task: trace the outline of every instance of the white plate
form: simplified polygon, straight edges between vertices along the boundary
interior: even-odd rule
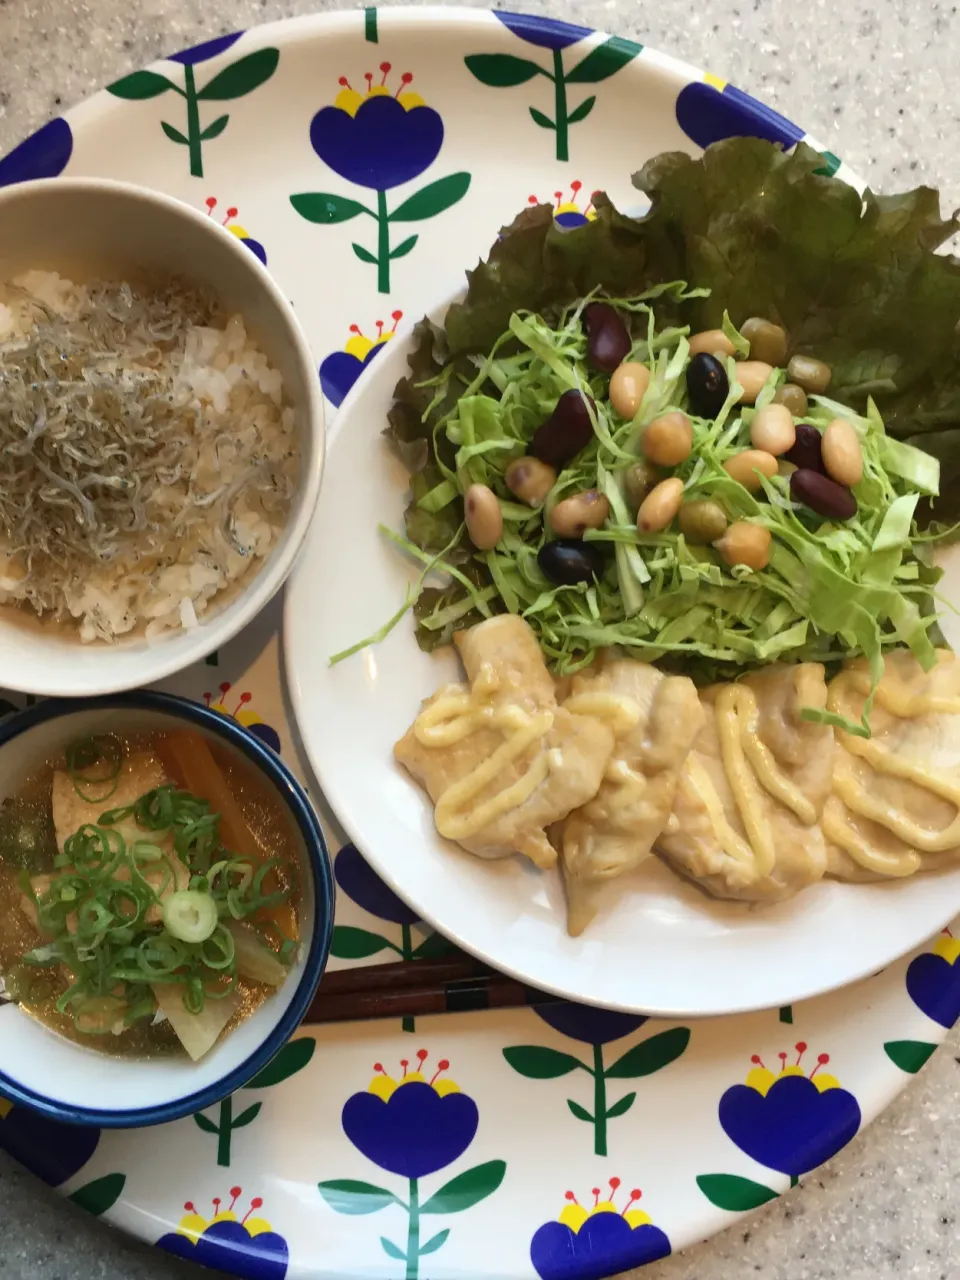
[[[397,338],[342,404],[328,448],[327,471],[318,511],[288,591],[285,618],[287,674],[306,750],[327,798],[350,835],[384,879],[433,925],[469,952],[533,985],[585,1003],[672,1016],[712,1015],[786,1005],[846,984],[877,971],[947,923],[960,910],[960,869],[895,883],[856,886],[824,881],[783,904],[758,906],[712,900],[653,859],[635,874],[612,883],[597,918],[579,939],[567,936],[560,874],[539,872],[524,858],[483,862],[437,836],[427,797],[394,761],[391,749],[416,716],[420,702],[446,680],[463,678],[451,649],[429,656],[419,650],[409,616],[381,644],[330,668],[326,659],[378,629],[399,605],[417,570],[377,531],[378,522],[402,531],[407,475],[381,437],[396,381],[405,374],[410,337]]]

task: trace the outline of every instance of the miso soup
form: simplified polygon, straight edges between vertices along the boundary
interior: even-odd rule
[[[49,760],[0,806],[0,976],[6,996],[47,1026],[77,1042],[110,1054],[148,1056],[186,1053],[197,1061],[284,983],[298,952],[297,844],[289,815],[254,769],[195,732],[179,731],[132,735],[102,735],[70,743],[59,757]]]

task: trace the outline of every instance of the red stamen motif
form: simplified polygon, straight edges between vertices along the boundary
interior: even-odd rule
[[[399,1061],[403,1069],[403,1078],[405,1078],[407,1073],[407,1069],[409,1064],[409,1060],[403,1059]]]
[[[373,1069],[375,1073],[386,1074],[383,1065],[379,1062],[375,1062]]]
[[[349,327],[349,331],[358,335],[362,337],[362,332],[359,326],[355,324],[351,324]]]
[[[621,1180],[617,1177],[613,1177],[609,1179],[609,1185],[611,1189],[611,1192],[615,1192],[621,1184]]]
[[[409,72],[404,72],[401,77],[401,83],[395,95],[395,99],[399,97],[413,80],[413,74]]]
[[[812,1080],[819,1068],[829,1063],[830,1059],[829,1054],[823,1053],[818,1056],[817,1064],[812,1070],[810,1078]]]
[[[403,314],[402,310],[397,309],[399,310],[395,310],[391,313],[391,317],[394,321],[394,331],[397,325],[402,318]]]
[[[220,1206],[222,1202],[220,1198],[214,1198],[212,1202],[214,1207],[214,1216],[217,1216],[219,1213]]]
[[[216,207],[217,202],[217,198],[210,196],[205,201],[206,206],[211,214],[212,210]]]
[[[348,80],[345,76],[340,76],[338,82],[341,87],[345,88],[350,89],[351,87]]]
[[[534,194],[528,195],[528,203],[535,206],[539,204],[538,197]]]
[[[192,1201],[189,1201],[184,1203],[184,1211],[191,1213],[195,1213],[196,1211],[195,1207]]]
[[[764,1065],[761,1058],[758,1054],[753,1054],[750,1059],[753,1064],[765,1069]]]
[[[387,74],[391,71],[391,63],[387,62],[380,63],[380,69],[383,74],[381,84],[385,86]]]
[[[573,180],[571,183],[571,188],[572,198],[576,199],[577,195],[581,189],[583,184],[580,180]]]
[[[256,1210],[262,1207],[263,1201],[261,1197],[256,1197],[251,1202],[250,1207],[241,1221],[241,1225],[245,1224],[252,1213]]]
[[[785,1070],[787,1058],[786,1052],[781,1052],[777,1055],[780,1060],[781,1066],[781,1073]]]
[[[599,1187],[595,1187],[591,1189],[594,1196],[594,1208],[596,1208],[599,1202],[600,1189]]]
[[[205,703],[209,708],[210,704],[212,695],[209,691],[202,694]]]
[[[806,1051],[808,1046],[807,1046],[806,1042],[796,1042],[795,1048],[798,1054],[797,1061],[795,1065],[799,1065],[803,1055]]]
[[[365,73],[364,78],[367,83],[367,89],[368,95],[372,89],[372,85],[373,77],[372,73]]]
[[[567,1190],[564,1194],[564,1198],[569,1201],[576,1204],[577,1202],[575,1194],[572,1190]]]
[[[381,320],[376,320],[375,325],[377,329],[377,339],[379,340],[382,336],[384,322]]]
[[[230,1189],[230,1193],[233,1198],[228,1211],[232,1211],[234,1209],[236,1202],[242,1191],[241,1187],[238,1186]]]

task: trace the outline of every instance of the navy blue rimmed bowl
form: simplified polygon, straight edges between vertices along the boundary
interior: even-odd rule
[[[197,703],[162,692],[137,692],[89,699],[45,700],[0,724],[0,800],[14,793],[29,774],[71,741],[94,733],[135,733],[187,727],[201,732],[222,750],[253,766],[287,813],[296,834],[300,869],[300,956],[284,986],[197,1064],[178,1056],[153,1059],[118,1058],[75,1044],[51,1031],[12,1004],[0,1004],[0,1096],[62,1122],[110,1128],[131,1128],[169,1122],[212,1106],[253,1079],[289,1040],[307,1011],[328,959],[333,929],[334,887],[329,855],[319,821],[302,787],[275,753],[231,719]]]

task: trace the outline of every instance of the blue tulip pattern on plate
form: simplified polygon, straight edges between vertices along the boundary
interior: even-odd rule
[[[530,116],[537,126],[554,134],[556,160],[569,160],[569,128],[587,119],[596,104],[596,95],[589,95],[572,108],[568,99],[568,87],[597,84],[616,74],[642,51],[642,45],[620,37],[610,37],[590,50],[568,70],[564,64],[564,52],[593,34],[590,28],[555,20],[496,10],[494,16],[521,41],[551,53],[550,67],[543,66],[540,61],[501,53],[480,53],[466,56],[465,63],[472,75],[483,84],[495,88],[513,88],[542,76],[553,84],[552,117],[533,105],[528,107]]]
[[[911,1000],[931,1021],[948,1030],[960,1019],[960,939],[953,937],[948,928],[934,945],[932,950],[915,957],[907,968],[906,987]],[[919,1040],[888,1041],[884,1047],[889,1058],[906,1073],[915,1074],[928,1060],[936,1050],[938,1044]]]
[[[267,266],[267,256],[265,248],[260,242],[253,238],[245,228],[235,221],[239,212],[238,208],[234,206],[226,208],[225,215],[221,220],[221,225],[238,239],[260,260],[263,265]],[[206,199],[205,204],[209,215],[213,216],[218,202],[216,198],[211,196]]]
[[[243,1194],[241,1186],[230,1188],[230,1204],[224,1209],[221,1198],[215,1198],[212,1204],[213,1212],[209,1218],[199,1213],[193,1203],[188,1201],[176,1232],[166,1234],[156,1243],[158,1247],[173,1255],[246,1280],[285,1280],[289,1261],[289,1250],[286,1240],[274,1231],[269,1221],[257,1215],[263,1204],[261,1197],[254,1197],[241,1217],[238,1202]]]
[[[65,118],[56,118],[31,135],[0,160],[0,187],[26,181],[59,176],[67,166],[73,152],[73,134]]]
[[[139,70],[108,86],[108,92],[126,101],[145,101],[172,92],[183,99],[185,111],[184,130],[166,121],[160,121],[163,132],[171,142],[187,148],[191,176],[203,177],[203,145],[221,136],[229,122],[229,114],[223,114],[204,124],[200,116],[203,104],[235,100],[250,94],[273,76],[279,61],[279,50],[275,48],[259,49],[229,64],[198,86],[196,67],[227,52],[241,37],[242,31],[213,39],[171,56],[168,60],[182,67],[182,84],[165,74],[149,70]]]
[[[690,1030],[684,1027],[673,1028],[643,1039],[618,1057],[609,1066],[605,1061],[604,1046],[632,1034],[647,1021],[646,1017],[599,1009],[568,1002],[559,1002],[534,1009],[541,1019],[561,1034],[591,1047],[590,1061],[584,1062],[579,1056],[541,1045],[522,1045],[505,1048],[502,1053],[509,1065],[522,1076],[534,1080],[556,1079],[581,1070],[593,1079],[592,1111],[574,1099],[567,1099],[567,1108],[576,1119],[591,1126],[595,1155],[606,1156],[608,1148],[608,1122],[626,1114],[636,1101],[637,1091],[628,1092],[611,1103],[608,1094],[608,1082],[637,1079],[660,1071],[682,1055],[689,1044]]]
[[[588,1209],[579,1203],[573,1191],[565,1192],[566,1203],[557,1220],[539,1226],[531,1242],[530,1255],[532,1264],[541,1280],[600,1280],[663,1258],[671,1254],[671,1245],[668,1237],[638,1205],[643,1193],[637,1187],[624,1196],[620,1191],[621,1179],[613,1176],[608,1182],[609,1190],[601,1201],[601,1188],[592,1188],[593,1205]]]
[[[349,326],[350,337],[342,350],[333,352],[322,361],[319,370],[323,392],[333,405],[338,407],[361,375],[395,334],[397,326],[403,315],[402,310],[395,310],[390,314],[394,324],[389,329],[383,320],[376,320],[376,337],[372,338],[364,334],[356,323]]]
[[[754,1055],[745,1083],[732,1086],[722,1095],[719,1105],[719,1121],[725,1133],[740,1150],[760,1164],[788,1178],[790,1187],[796,1185],[802,1176],[833,1157],[852,1140],[861,1126],[861,1110],[856,1098],[835,1077],[822,1069],[830,1062],[829,1054],[820,1053],[809,1075],[802,1062],[808,1047],[802,1040],[795,1045],[796,1061],[789,1065],[787,1052],[779,1053],[780,1068],[777,1074],[766,1068],[759,1055]],[[701,1190],[715,1206],[740,1213],[776,1198],[781,1193],[749,1178],[724,1174],[704,1174],[696,1179]]]
[[[376,267],[378,292],[389,293],[391,285],[391,263],[409,254],[419,242],[419,234],[408,235],[397,243],[393,234],[396,224],[425,221],[444,212],[464,197],[470,185],[470,173],[459,171],[430,183],[389,209],[388,192],[419,177],[434,164],[443,146],[444,128],[441,116],[411,89],[412,73],[404,72],[395,93],[387,84],[391,63],[380,63],[381,82],[375,85],[373,72],[365,74],[365,92],[356,91],[343,75],[334,103],[318,111],[310,124],[310,141],[316,155],[335,173],[350,184],[369,190],[375,196],[375,206],[332,192],[307,192],[291,195],[290,200],[297,212],[308,221],[322,225],[338,224],[365,215],[376,223],[376,240],[373,249],[357,241],[352,242],[353,252],[361,262]]]
[[[596,219],[596,211],[593,205],[593,195],[589,196],[581,207],[583,184],[580,180],[573,180],[569,185],[569,196],[565,195],[562,190],[553,193],[554,215],[554,222],[565,231],[583,226]],[[528,196],[528,202],[532,207],[543,203],[535,193]]]
[[[91,1160],[99,1145],[101,1134],[98,1128],[63,1124],[46,1118],[24,1107],[16,1107],[0,1096],[0,1147],[50,1187],[60,1187],[82,1170]],[[122,1193],[126,1180],[124,1174],[112,1173],[85,1184],[68,1197],[80,1207],[98,1217],[113,1207]]]
[[[204,704],[210,709],[231,719],[243,727],[253,736],[279,754],[281,749],[281,741],[277,730],[263,721],[261,717],[250,705],[254,696],[247,690],[238,695],[232,693],[233,685],[229,682],[222,682],[219,686],[219,696],[215,698],[210,691],[203,693]]]
[[[463,1171],[429,1194],[420,1184],[461,1158],[473,1142],[480,1124],[477,1105],[448,1074],[450,1063],[441,1058],[432,1071],[427,1068],[428,1051],[420,1049],[413,1070],[408,1059],[401,1060],[400,1079],[389,1076],[380,1062],[374,1065],[374,1075],[366,1091],[351,1095],[343,1109],[341,1120],[344,1133],[357,1150],[379,1168],[404,1180],[401,1195],[390,1189],[356,1179],[336,1179],[319,1182],[319,1191],[332,1210],[345,1215],[365,1215],[396,1207],[405,1215],[406,1233],[401,1245],[384,1235],[379,1238],[385,1254],[404,1266],[403,1280],[420,1280],[420,1259],[441,1249],[452,1231],[448,1226],[424,1240],[427,1228],[426,1218],[463,1212],[494,1193],[503,1181],[507,1165],[501,1160],[492,1160]]]

